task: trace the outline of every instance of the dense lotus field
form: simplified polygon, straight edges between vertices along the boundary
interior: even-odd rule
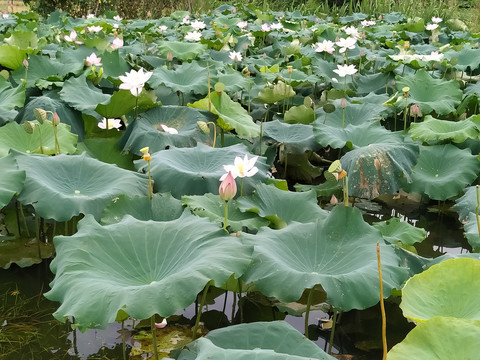
[[[331,314],[332,328],[341,312],[371,308],[383,297],[400,306],[404,317],[417,324],[404,340],[389,350],[387,359],[474,359],[480,352],[480,263],[476,251],[480,250],[477,177],[480,170],[480,129],[479,102],[480,34],[471,34],[460,20],[408,18],[398,12],[373,16],[359,13],[337,18],[296,13],[263,12],[255,8],[223,6],[208,14],[196,15],[181,11],[160,19],[122,19],[114,14],[74,19],[59,11],[44,19],[35,13],[4,14],[0,21],[0,194],[2,232],[0,238],[0,267],[28,266],[54,256],[49,269],[56,275],[44,296],[59,305],[53,317],[83,331],[130,319],[147,320],[156,336],[147,353],[156,358],[157,338],[174,325],[167,318],[197,301],[200,315],[204,304],[228,290],[240,304],[253,294],[279,314],[307,315],[311,309],[323,309]],[[192,339],[170,343],[170,357],[177,359],[211,358],[334,359],[285,321],[243,322],[242,306],[232,324],[216,331],[192,322]],[[424,240],[427,231],[394,218],[369,225],[362,216],[382,200],[395,197],[412,198],[417,194],[422,204],[454,205],[473,253],[429,258],[418,255],[415,246]]]

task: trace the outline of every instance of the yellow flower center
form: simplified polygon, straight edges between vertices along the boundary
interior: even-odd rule
[[[243,175],[244,175],[244,164],[242,163],[240,163],[237,167],[239,171],[240,174]]]

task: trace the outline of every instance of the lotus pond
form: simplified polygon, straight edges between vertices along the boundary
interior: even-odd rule
[[[369,15],[357,13],[337,18],[293,12],[265,12],[255,8],[224,6],[202,15],[181,11],[160,19],[122,19],[113,13],[74,19],[59,11],[43,19],[35,13],[3,14],[0,26],[0,268],[0,358],[13,359],[231,358],[304,358],[327,359],[353,357],[372,359],[472,359],[479,354],[480,232],[478,183],[480,142],[479,94],[480,34],[472,34],[460,20],[408,18],[399,13]]]

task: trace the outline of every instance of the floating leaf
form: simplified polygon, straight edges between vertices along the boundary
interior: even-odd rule
[[[97,223],[90,214],[78,223],[78,232],[72,236],[56,236],[54,240],[57,255],[51,264],[51,270],[56,276],[50,285],[52,289],[44,295],[49,299],[63,303],[53,315],[61,322],[70,316],[74,317],[76,325],[83,331],[89,328],[104,328],[114,321],[120,309],[137,319],[146,319],[155,314],[165,317],[185,308],[194,302],[198,293],[211,281],[216,285],[223,285],[233,273],[237,277],[242,275],[250,261],[251,248],[242,244],[238,238],[228,236],[223,230],[203,219],[189,215],[167,222],[141,221],[127,215],[120,223],[103,226]]]
[[[480,293],[480,261],[475,259],[467,258],[459,258],[446,260],[433,266],[421,273],[416,275],[409,279],[402,290],[402,301],[400,305],[403,312],[404,316],[416,322],[423,322],[437,316],[451,317],[475,320],[480,320],[480,309],[476,306]]]

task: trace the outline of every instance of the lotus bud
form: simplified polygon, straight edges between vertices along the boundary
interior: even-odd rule
[[[422,117],[422,113],[420,108],[417,104],[413,104],[410,108],[410,114],[411,116]]]
[[[330,204],[334,205],[338,204],[338,200],[335,195],[332,195],[331,199],[330,200]]]
[[[25,133],[31,134],[33,133],[35,125],[37,125],[33,122],[29,121],[25,121],[23,124],[24,130],[27,132]]]
[[[28,69],[29,64],[26,58],[24,58],[22,63],[24,67]]]
[[[347,107],[347,102],[345,98],[342,98],[340,101],[340,107],[344,109]]]
[[[243,48],[245,51],[248,50],[248,43],[244,43],[243,46]]]
[[[167,61],[171,62],[173,60],[173,56],[171,52],[172,51],[169,51],[166,58],[167,60]]]
[[[263,56],[264,61],[267,57],[266,53],[264,51]]]
[[[197,124],[204,133],[208,135],[209,133],[210,135],[210,129],[207,123],[203,121],[197,121]]]
[[[47,118],[47,111],[44,110],[40,108],[35,108],[34,111],[34,115],[36,120],[41,124],[45,123],[44,122]]]
[[[235,180],[232,175],[229,171],[226,177],[221,183],[219,189],[219,194],[221,199],[227,201],[233,199],[236,194],[237,190],[237,186]]]
[[[52,124],[55,126],[59,125],[60,121],[60,119],[57,113],[58,112],[55,112],[53,113]]]
[[[165,328],[167,324],[167,322],[166,318],[164,318],[161,323],[155,323],[155,327],[159,329]]]
[[[381,14],[378,16],[379,21],[380,20],[382,20],[382,18],[383,18]]]
[[[465,120],[467,117],[467,113],[462,113],[459,117],[458,119],[461,120]]]

